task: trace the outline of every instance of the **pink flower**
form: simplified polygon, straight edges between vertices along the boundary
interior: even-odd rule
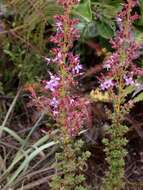
[[[109,79],[105,80],[103,83],[102,82],[100,86],[101,90],[107,90],[112,87],[114,86],[114,84],[112,80],[113,79]]]
[[[114,53],[104,62],[103,67],[104,68],[108,70],[112,68],[113,67],[115,67],[115,65],[119,64],[119,56],[117,52]]]
[[[46,84],[45,89],[51,90],[52,92],[56,90],[56,89],[59,85],[60,78],[54,75],[50,74],[50,79],[51,77],[50,81],[47,81]]]
[[[89,117],[87,105],[89,105],[86,100],[80,97],[75,96],[71,95],[73,90],[79,82],[75,80],[75,75],[79,74],[82,69],[82,65],[80,63],[80,56],[72,53],[73,45],[74,41],[79,38],[79,32],[76,27],[80,20],[71,18],[70,15],[71,7],[80,2],[77,0],[57,0],[58,3],[64,7],[64,14],[59,16],[58,15],[54,17],[55,21],[55,34],[50,39],[54,46],[50,52],[51,54],[51,58],[46,57],[45,60],[49,65],[49,63],[56,64],[56,70],[59,75],[55,75],[49,72],[51,78],[47,81],[43,81],[45,89],[49,90],[48,97],[44,96],[41,100],[41,107],[45,109],[48,107],[48,109],[53,118],[61,127],[66,128],[68,135],[72,136],[76,136],[81,128],[82,128],[84,123],[88,123]],[[62,120],[62,126],[60,125]]]
[[[63,58],[61,52],[58,52],[55,58],[53,59],[52,60],[53,63],[59,63],[59,64],[63,63]]]
[[[58,33],[63,32],[64,27],[63,26],[63,17],[61,16],[55,16],[55,26]]]
[[[72,73],[75,74],[79,74],[82,69],[83,68],[81,64],[76,65],[73,69],[72,67]]]
[[[80,63],[80,59],[79,55],[75,55],[75,57],[72,52],[69,52],[68,55],[68,59],[69,63],[73,66],[78,65]]]
[[[51,61],[51,59],[47,57],[45,57],[45,61],[47,62],[48,65]]]
[[[123,8],[121,12],[117,15],[116,19],[118,27],[118,29],[116,32],[116,34],[110,41],[112,48],[115,49],[115,53],[114,51],[111,56],[106,59],[103,64],[103,68],[107,69],[108,72],[107,75],[104,72],[104,81],[100,86],[102,90],[106,90],[111,87],[113,87],[115,83],[118,83],[116,75],[117,76],[120,74],[123,79],[124,79],[125,85],[130,85],[134,84],[133,78],[137,78],[140,73],[140,76],[143,72],[143,69],[139,69],[136,64],[135,65],[133,61],[139,57],[140,55],[140,50],[141,46],[140,44],[136,42],[135,38],[134,33],[132,30],[132,25],[134,20],[138,19],[138,17],[137,13],[131,14],[127,14],[132,11],[130,10],[137,5],[138,1],[134,0],[130,0],[129,2],[125,3]],[[128,76],[124,76],[124,71],[125,73],[127,72],[132,73],[132,77],[131,74]],[[128,31],[126,28],[126,22],[128,22]],[[108,79],[109,77],[113,79],[113,81]]]
[[[130,76],[131,77],[124,75],[125,85],[127,86],[135,84],[134,83],[133,78]]]
[[[50,102],[50,107],[51,105],[54,109],[58,107],[59,103],[59,102],[54,96]]]

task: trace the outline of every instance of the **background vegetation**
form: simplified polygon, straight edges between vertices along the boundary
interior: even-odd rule
[[[49,69],[44,58],[49,56],[52,45],[49,41],[49,37],[54,33],[53,22],[53,15],[60,14],[64,11],[54,0],[4,0],[0,2],[0,123],[1,127],[0,134],[0,189],[7,190],[10,188],[14,190],[39,189],[46,190],[50,189],[49,182],[54,173],[53,165],[55,162],[54,154],[59,148],[53,138],[54,135],[58,133],[55,124],[52,119],[40,112],[36,111],[34,107],[29,107],[28,104],[31,97],[28,91],[35,85],[42,81],[47,75]],[[98,85],[97,78],[98,74],[102,69],[103,60],[107,58],[111,53],[112,49],[109,44],[109,39],[114,36],[116,29],[115,17],[118,11],[122,10],[123,0],[82,0],[79,6],[75,7],[72,13],[72,17],[77,17],[81,20],[77,27],[81,34],[81,38],[74,46],[74,51],[79,52],[81,57],[81,62],[85,70],[84,75],[78,79],[80,82],[80,93],[84,96],[88,96],[91,90]],[[92,128],[85,133],[81,131],[81,137],[86,143],[84,149],[91,151],[91,156],[87,164],[89,169],[86,170],[85,175],[90,189],[95,190],[100,189],[102,178],[107,167],[105,160],[105,156],[103,151],[104,147],[101,141],[104,136],[104,128],[108,127],[109,121],[105,112],[105,105],[111,107],[110,102],[100,101],[93,104],[92,112],[93,118]],[[142,105],[142,101],[140,101],[126,118],[126,122],[129,128],[127,135],[129,141],[127,145],[128,153],[126,160],[126,168],[125,175],[126,189],[143,189],[143,180],[142,176],[143,168],[143,152]],[[137,11],[140,16],[139,20],[134,22],[134,34],[137,43],[142,44],[143,40],[143,1],[139,0],[140,4],[134,11]],[[140,57],[135,63],[143,67],[142,50]],[[141,88],[136,93],[141,95],[140,100],[142,97]]]

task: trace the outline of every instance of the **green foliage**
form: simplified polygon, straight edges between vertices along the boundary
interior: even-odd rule
[[[28,82],[35,81],[35,79],[40,78],[43,71],[41,66],[39,65],[43,65],[41,59],[42,61],[42,54],[44,46],[43,40],[39,40],[44,38],[40,36],[41,32],[39,31],[39,27],[36,28],[37,32],[33,33],[35,36],[33,34],[33,39],[31,38],[32,34],[30,34],[31,30],[29,26],[29,31],[25,31],[24,24],[22,27],[20,26],[23,21],[21,17],[14,11],[14,4],[9,4],[12,2],[6,1],[5,2],[6,10],[3,16],[6,19],[3,19],[3,23],[6,34],[3,35],[3,38],[1,38],[2,42],[3,54],[3,60],[1,61],[0,68],[0,73],[2,77],[2,83],[4,83],[4,90],[8,93],[10,89],[17,88],[17,86],[15,85],[22,84]],[[9,30],[13,30],[12,34],[11,32],[10,34]],[[7,14],[7,12],[10,12],[10,15]],[[19,8],[15,10],[19,11]],[[17,28],[21,30],[14,29]],[[44,31],[43,29],[43,33],[44,35]]]
[[[128,131],[128,127],[122,123],[124,123],[124,121],[125,115],[129,113],[130,110],[133,106],[133,101],[131,98],[129,99],[128,95],[132,95],[130,94],[135,91],[135,86],[130,86],[126,87],[124,84],[124,87],[119,85],[121,84],[119,83],[116,84],[117,92],[112,91],[110,95],[112,96],[113,102],[113,111],[108,110],[107,115],[108,113],[110,120],[111,118],[112,125],[108,127],[106,132],[108,136],[103,139],[103,143],[105,146],[104,150],[106,155],[106,159],[108,166],[108,171],[106,171],[105,176],[103,181],[102,190],[106,189],[107,190],[119,190],[123,189],[125,185],[124,180],[125,156],[127,155],[126,146],[128,142],[128,141],[125,136],[125,135]]]
[[[52,26],[53,22],[53,16],[62,12],[62,8],[57,5],[54,0],[5,0],[0,7],[0,12],[2,11],[4,15],[4,19],[0,21],[4,24],[4,34],[0,34],[1,40],[1,48],[4,52],[1,52],[0,71],[0,94],[5,95],[5,92],[11,94],[15,93],[15,89],[18,83],[34,82],[41,79],[46,70],[46,65],[43,60],[44,55],[48,56],[49,50],[49,45],[48,40],[49,36],[53,30]],[[84,171],[86,167],[86,161],[90,155],[89,151],[84,152],[84,143],[80,140],[73,139],[66,142],[64,138],[60,137],[64,141],[59,141],[60,136],[57,136],[56,141],[51,142],[49,136],[46,135],[35,142],[31,142],[29,139],[20,137],[18,133],[8,127],[4,127],[5,139],[11,139],[17,142],[19,147],[12,148],[4,144],[8,153],[7,153],[5,161],[5,169],[0,177],[0,183],[4,185],[6,190],[10,188],[16,189],[24,183],[27,179],[28,174],[35,172],[34,167],[39,167],[39,174],[41,169],[45,170],[45,164],[50,165],[51,159],[50,154],[53,154],[57,138],[60,145],[60,149],[56,155],[56,163],[53,164],[55,170],[55,174],[50,184],[53,190],[58,190],[64,188],[66,190],[86,190]],[[85,39],[98,37],[96,38],[110,39],[116,31],[115,16],[122,7],[123,0],[83,0],[77,8],[76,6],[73,12],[72,11],[74,17],[79,17],[81,21],[78,27],[81,32],[81,36]],[[123,178],[125,165],[124,158],[127,153],[124,147],[126,146],[127,141],[124,135],[127,131],[127,127],[122,125],[117,127],[115,122],[113,124],[107,131],[109,138],[105,138],[103,142],[106,147],[105,152],[107,156],[106,160],[109,166],[109,171],[106,173],[103,185],[103,190],[114,190],[117,186],[120,190],[124,185]],[[142,28],[143,24],[143,1],[141,0],[139,10],[141,17],[139,21],[135,22],[134,27],[134,33],[137,43],[141,45],[143,38]],[[132,93],[135,89],[131,86],[124,89],[121,103],[124,103],[128,95]],[[134,98],[133,97],[133,102],[139,102],[143,100],[143,93],[141,93]],[[39,156],[44,152],[43,167],[39,164],[41,157]],[[11,158],[9,150],[14,153]],[[1,143],[7,143],[2,139]],[[33,160],[34,166],[30,165]],[[111,119],[115,121],[115,117]],[[31,127],[32,131],[34,127]],[[38,158],[39,162],[37,163]]]
[[[139,20],[137,21],[136,22],[137,26],[140,26],[142,29],[143,23],[143,1],[141,0],[139,0],[140,8],[139,8],[141,16]]]
[[[82,7],[82,3],[80,6],[79,4],[79,8],[82,8],[82,10],[81,12],[80,10],[80,17],[83,18],[84,18],[84,14],[88,14],[88,15],[85,19],[81,20],[82,24],[83,27],[83,25],[86,26],[81,28],[83,29],[84,27],[84,36],[85,38],[96,37],[97,35],[107,39],[111,38],[114,34],[115,30],[115,23],[114,18],[118,11],[122,8],[121,1],[115,1],[114,3],[111,1],[104,1],[104,3],[100,1],[95,1],[90,0],[90,2],[88,1],[87,0],[86,5],[88,2],[88,6],[86,6],[86,11],[84,7],[84,10]],[[87,21],[89,22],[84,22]],[[92,17],[91,15],[92,13]]]
[[[127,127],[122,125],[118,126],[113,125],[106,131],[111,135],[110,139],[111,138],[110,140],[106,138],[103,139],[103,142],[105,146],[105,148],[104,150],[106,154],[106,160],[109,165],[109,168],[104,179],[103,184],[103,190],[105,189],[108,190],[112,190],[114,189],[119,190],[123,188],[124,186],[124,179],[123,181],[124,173],[124,168],[125,164],[124,157],[126,156],[127,152],[124,147],[125,147],[128,141],[124,137],[124,136],[128,130],[128,128]]]
[[[3,47],[6,58],[0,67],[2,71],[4,66],[10,59],[10,71],[6,69],[2,75],[4,79],[3,82],[7,85],[5,86],[10,86],[18,82],[12,80],[21,80],[22,83],[35,81],[41,79],[45,68],[42,60],[45,53],[48,57],[48,38],[50,34],[52,29],[51,25],[53,22],[53,16],[56,14],[61,14],[62,8],[58,6],[55,0],[41,0],[37,1],[13,0],[7,0],[3,2],[4,17],[5,15],[6,19],[9,15],[12,17],[12,21],[6,21],[5,28],[9,30],[13,30],[12,35],[5,36],[3,41],[4,47]],[[73,12],[73,16],[79,17],[81,21],[78,27],[81,32],[81,37],[84,39],[97,37],[101,37],[107,39],[111,38],[114,34],[116,28],[115,25],[115,16],[122,7],[122,1],[117,0],[113,2],[112,0],[101,2],[103,1],[88,0],[84,0],[80,2],[79,6],[75,8]],[[142,33],[139,29],[135,34],[137,41],[141,42],[142,37]]]
[[[142,101],[143,101],[143,92],[139,93],[134,99],[133,97],[133,102],[136,103]]]
[[[18,15],[19,16],[15,19],[17,20],[21,23],[22,20],[23,22],[23,27],[25,27],[30,31],[32,31],[37,26],[44,24],[42,23],[47,24],[47,21],[51,20],[55,14],[59,14],[60,13],[62,9],[57,4],[55,0],[46,0],[48,1],[43,0],[35,1],[36,0],[31,1],[19,0],[10,0],[10,3],[8,3],[9,7],[12,8],[13,8],[14,13]]]
[[[88,38],[101,37],[107,39],[109,39],[114,36],[116,30],[116,26],[115,17],[117,14],[122,8],[124,1],[120,0],[111,1],[111,0],[102,1],[94,0],[89,0],[87,1],[81,1],[81,3],[73,12],[73,14],[78,15],[76,16],[80,17],[81,21],[79,25],[79,29],[81,30],[81,34],[82,38],[87,39]],[[140,3],[139,11],[141,15],[139,21],[136,21],[134,26],[134,31],[136,42],[140,44],[142,41],[143,36],[142,29],[142,23],[143,17],[142,8],[143,4],[141,0]]]
[[[84,185],[85,178],[83,174],[84,170],[86,166],[86,160],[89,158],[90,154],[88,151],[84,152],[83,151],[83,146],[84,144],[82,140],[67,139],[65,142],[65,138],[62,142],[62,140],[59,140],[60,148],[61,148],[61,152],[56,154],[56,162],[54,168],[55,166],[55,171],[56,171],[51,183],[50,184],[52,190],[58,190],[63,188],[66,190],[74,190],[72,189],[81,190],[85,190],[87,189]],[[62,138],[63,137],[59,138],[62,139]]]
[[[107,39],[109,39],[114,35],[114,31],[107,23],[103,21],[98,21],[97,19],[96,23],[97,31],[98,35],[99,35]]]
[[[51,155],[54,154],[57,142],[51,141],[49,136],[47,135],[41,137],[35,141],[31,144],[30,139],[26,137],[21,138],[21,136],[15,131],[4,126],[3,129],[4,134],[5,132],[5,137],[11,139],[11,142],[5,145],[5,142],[3,138],[1,141],[1,146],[5,146],[5,155],[7,159],[4,162],[5,166],[5,170],[1,171],[0,179],[1,189],[6,190],[10,188],[14,189],[18,189],[18,187],[20,187],[24,188],[24,184],[27,180],[27,176],[31,174],[31,178],[35,172],[35,168],[37,168],[36,171],[37,172],[41,170],[45,170],[45,168],[49,168],[49,163],[50,165],[49,159],[52,163]],[[28,133],[28,137],[30,137],[41,120],[42,118],[41,116],[34,126],[32,126],[30,132]],[[45,151],[48,150],[48,154],[43,158],[39,158],[40,153]],[[16,148],[12,145],[14,141],[15,145],[17,141],[18,144],[19,142],[19,148],[15,149]],[[12,151],[15,155],[8,154]],[[33,183],[34,185],[34,179],[33,181],[32,179]],[[36,162],[34,161],[36,158]],[[31,164],[32,161],[32,166]],[[43,163],[45,162],[46,164]],[[48,164],[46,163],[49,162]]]
[[[124,103],[126,100],[127,96],[131,94],[135,89],[135,86],[131,85],[126,87],[123,89],[123,90],[121,102]]]
[[[91,4],[90,0],[85,0],[79,4],[74,10],[73,13],[78,16],[82,19],[87,22],[91,22],[92,20],[92,15]]]
[[[23,47],[19,42],[15,44],[14,45],[12,41],[11,44],[9,43],[6,44],[4,49],[4,53],[13,64],[13,73],[17,75],[21,83],[31,82],[35,82],[35,80],[39,80],[37,79],[43,77],[41,76],[46,66],[47,65],[41,63],[43,62],[41,56],[37,53],[36,55],[35,52],[31,50],[30,52]],[[5,82],[9,80],[5,78]],[[4,72],[8,72],[10,71],[6,71]]]
[[[94,2],[93,0],[92,6],[93,4],[92,8],[95,22],[95,26],[97,27],[97,31],[98,35],[104,38],[109,39],[113,36],[116,28],[114,19],[118,11],[121,10],[122,6],[121,5],[118,1],[115,1],[115,3],[113,3],[110,1],[104,2],[104,3],[100,1],[101,2]]]
[[[1,8],[3,12],[2,13],[4,18],[2,21],[5,30],[1,37],[3,53],[2,58],[0,65],[0,69],[1,83],[5,83],[3,91],[9,92],[12,89],[17,88],[17,84],[18,85],[24,84],[28,82],[34,82],[38,80],[42,79],[42,74],[43,76],[46,69],[46,65],[43,58],[47,51],[47,39],[45,39],[45,33],[47,32],[46,38],[48,38],[48,33],[51,29],[49,23],[52,19],[53,15],[62,11],[62,10],[53,0],[45,1],[42,0],[38,1],[34,0],[31,4],[31,1],[17,0],[8,0],[3,2]],[[47,29],[45,28],[50,27]]]

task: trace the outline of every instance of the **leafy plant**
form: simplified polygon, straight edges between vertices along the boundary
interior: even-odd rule
[[[118,26],[115,37],[110,40],[112,47],[115,51],[108,59],[104,61],[103,67],[107,72],[106,76],[104,73],[100,79],[100,85],[101,91],[108,91],[108,95],[111,99],[113,103],[113,112],[109,110],[107,113],[112,122],[111,126],[107,130],[107,134],[110,136],[104,138],[103,142],[105,146],[106,159],[109,166],[109,171],[106,172],[105,177],[103,184],[102,189],[111,190],[115,189],[119,190],[124,188],[124,171],[125,163],[124,158],[128,152],[125,149],[127,142],[125,135],[128,129],[124,124],[124,118],[127,113],[129,113],[130,109],[132,108],[135,101],[131,100],[131,99],[126,101],[126,96],[134,91],[138,76],[142,73],[142,69],[138,68],[133,62],[139,56],[138,52],[141,47],[136,41],[136,40],[132,38],[132,22],[138,18],[138,14],[131,14],[132,9],[136,6],[136,2],[132,1],[128,1],[124,6],[122,11],[118,13],[116,18]],[[140,97],[139,95],[137,100],[139,101]]]

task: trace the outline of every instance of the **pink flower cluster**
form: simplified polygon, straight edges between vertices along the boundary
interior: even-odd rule
[[[54,17],[55,19],[55,23],[56,33],[49,40],[56,46],[51,50],[52,58],[45,58],[48,64],[54,64],[57,69],[57,74],[49,73],[50,77],[49,81],[44,81],[44,90],[49,94],[49,98],[43,99],[43,103],[44,107],[48,104],[48,108],[53,117],[59,125],[65,127],[69,135],[75,136],[83,126],[86,121],[87,123],[89,116],[88,112],[89,106],[89,102],[80,96],[74,95],[73,90],[78,83],[74,78],[81,74],[83,69],[80,63],[80,59],[79,55],[75,55],[71,50],[73,45],[73,42],[79,38],[79,32],[76,28],[77,23],[78,25],[79,20],[70,18],[69,11],[71,7],[79,2],[78,0],[57,0],[64,8],[64,15],[59,15]]]
[[[45,60],[47,61],[47,64],[53,63],[57,63],[58,65],[62,65],[67,72],[69,72],[69,71],[73,74],[79,74],[82,69],[82,67],[80,64],[80,59],[78,55],[74,55],[73,53],[68,50],[71,49],[73,45],[73,42],[79,38],[79,32],[76,28],[76,26],[79,22],[79,20],[77,19],[72,19],[68,16],[70,15],[64,14],[66,15],[55,16],[55,20],[56,34],[50,38],[50,41],[56,45],[56,47],[51,50],[53,57],[54,58],[47,58],[46,56]]]
[[[138,1],[134,0],[130,0],[129,2],[124,5],[123,10],[117,15],[116,20],[118,27],[118,29],[114,38],[110,40],[111,45],[113,49],[116,49],[108,59],[104,61],[103,68],[107,70],[107,75],[103,75],[101,79],[100,78],[101,84],[100,86],[102,90],[107,90],[110,88],[116,87],[116,82],[117,78],[116,77],[121,71],[122,70],[125,72],[122,78],[122,81],[123,79],[125,85],[132,85],[134,84],[134,80],[137,79],[138,75],[142,75],[143,71],[136,66],[133,62],[136,59],[140,56],[140,51],[141,45],[140,45],[135,41],[134,34],[132,30],[132,22],[140,17],[136,13],[132,14],[132,8],[133,8],[138,5]]]
[[[45,81],[46,85],[45,84],[45,89],[51,90],[53,92],[58,88],[60,80],[60,77],[53,75],[50,73],[50,80],[49,81]]]
[[[55,22],[56,32],[55,36],[52,36],[50,40],[51,40],[51,42],[55,43],[59,48],[63,46],[65,42],[64,40],[68,41],[69,40],[69,42],[68,42],[69,48],[73,46],[72,45],[73,41],[79,38],[79,32],[76,28],[76,24],[80,23],[78,19],[69,19],[71,18],[67,16],[69,15],[58,15],[53,18],[55,18]],[[67,31],[68,31],[68,33],[64,33]]]

